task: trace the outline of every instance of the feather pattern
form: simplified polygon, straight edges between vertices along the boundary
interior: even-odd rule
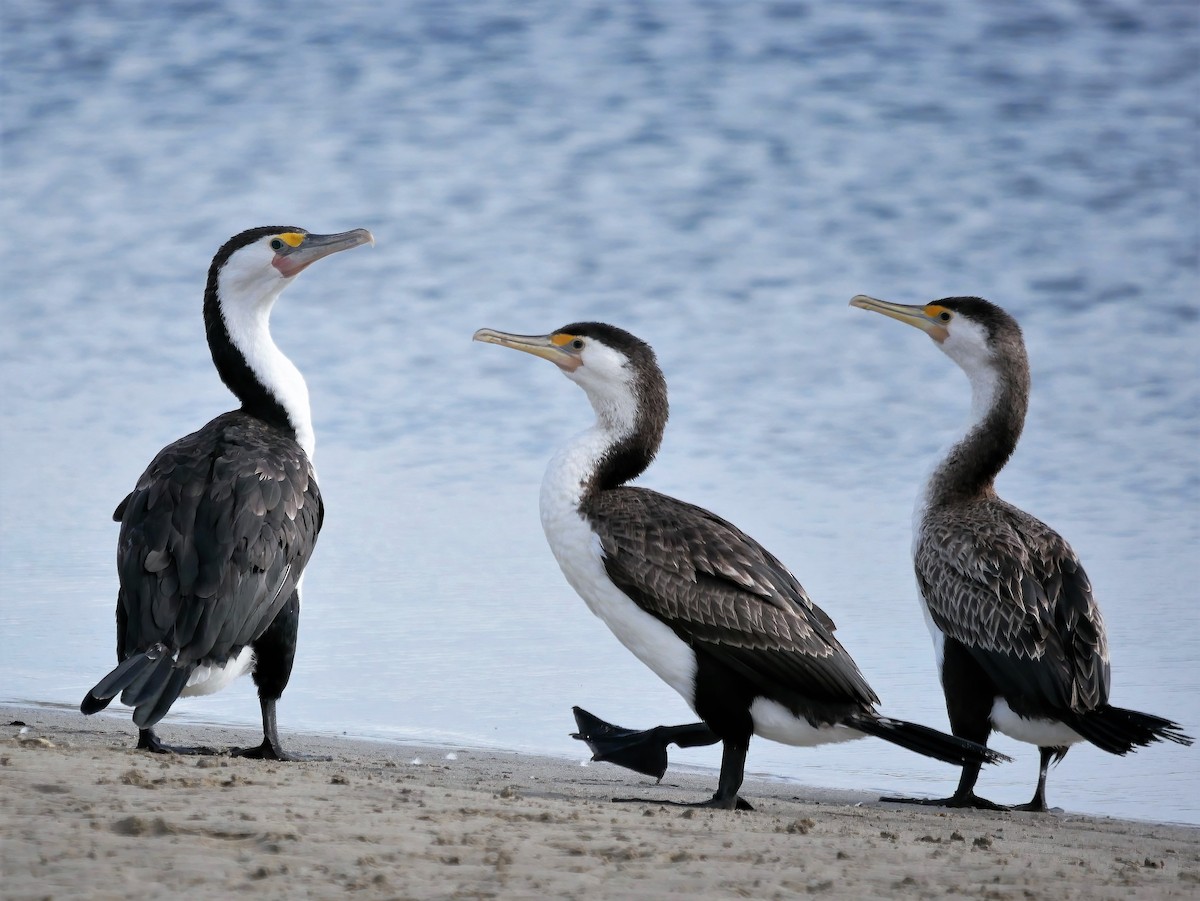
[[[263,633],[292,593],[308,561],[322,523],[323,506],[311,463],[299,444],[278,429],[237,410],[217,417],[202,429],[171,444],[157,455],[121,506],[122,522],[118,553],[122,628],[117,635],[121,660],[159,644],[166,646],[177,668],[224,665]]]
[[[1075,553],[1060,535],[1036,518],[993,496],[977,503],[930,509],[922,524],[914,561],[921,592],[936,628],[968,648],[1018,714],[1039,715],[1093,710],[1107,703],[1110,689],[1110,661],[1103,620],[1089,581]]]
[[[670,627],[690,647],[701,649],[745,675],[764,697],[779,701],[795,712],[812,710],[815,704],[867,710],[879,701],[852,660],[834,636],[834,622],[814,604],[791,571],[740,529],[706,510],[647,489],[626,487],[599,492],[584,499],[580,509],[600,538],[606,571],[615,584],[644,610]]]

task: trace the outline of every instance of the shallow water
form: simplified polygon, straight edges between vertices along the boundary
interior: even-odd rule
[[[544,543],[536,510],[541,471],[554,446],[589,422],[584,397],[543,363],[469,341],[478,326],[539,333],[577,319],[607,319],[654,344],[671,385],[672,419],[660,458],[641,482],[711,508],[740,525],[789,563],[825,610],[892,714],[946,726],[908,557],[911,506],[921,477],[967,415],[966,379],[917,332],[845,306],[859,292],[911,302],[975,292],[1005,305],[1025,326],[1036,389],[1025,437],[999,488],[1068,536],[1087,566],[1109,624],[1116,703],[1170,716],[1198,732],[1200,436],[1196,11],[1193,3],[854,4],[414,3],[383,17],[377,4],[349,2],[288,17],[234,3],[4,3],[1,33],[4,95],[0,254],[0,699],[74,704],[113,663],[114,508],[158,448],[232,405],[209,363],[199,309],[206,266],[225,237],[250,225],[287,222],[322,232],[368,226],[379,243],[314,267],[282,299],[274,335],[309,378],[328,516],[306,583],[301,653],[280,713],[284,727],[452,741],[585,756],[569,737],[572,703],[629,726],[690,719],[684,703],[623,650],[565,585]],[[1051,775],[1050,802],[1083,812],[1200,823],[1196,751],[1158,745],[1122,760],[1080,747]],[[873,740],[812,750],[755,742],[749,769],[829,786],[936,794],[954,786],[952,770]],[[1025,801],[1036,779],[1036,751],[998,738],[1018,762],[987,772],[980,790],[999,801]],[[257,722],[251,682],[177,705],[173,716]],[[716,748],[676,757],[715,768]]]

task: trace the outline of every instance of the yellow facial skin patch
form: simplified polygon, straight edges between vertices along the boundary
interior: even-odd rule
[[[575,340],[575,336],[568,334],[554,334],[550,340],[555,346],[562,347],[567,345]]]
[[[306,237],[302,234],[293,232],[279,234],[278,238],[293,248],[300,246]]]

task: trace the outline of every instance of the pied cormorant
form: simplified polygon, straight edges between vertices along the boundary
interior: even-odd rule
[[[967,375],[972,388],[972,419],[964,437],[953,446],[926,483],[914,515],[914,565],[954,734],[985,745],[992,729],[1040,747],[1039,778],[1033,800],[1014,809],[1046,811],[1045,786],[1049,762],[1060,760],[1074,743],[1086,741],[1118,756],[1159,740],[1191,744],[1176,723],[1163,718],[1110,705],[1110,661],[1103,619],[1080,560],[1068,543],[1045,523],[997,497],[993,483],[1015,448],[1023,428],[1029,400],[1030,372],[1021,331],[1015,319],[994,304],[976,297],[952,297],[921,305],[898,304],[858,295],[850,305],[880,313],[923,330]],[[993,809],[1000,806],[974,795],[979,765],[966,763],[955,793],[949,798],[916,803]]]
[[[668,414],[666,382],[649,345],[612,325],[591,322],[568,325],[544,337],[522,336],[481,329],[473,338],[547,358],[585,391],[596,414],[595,426],[577,436],[553,457],[541,486],[541,522],[552,550],[569,583],[628,649],[682,696],[705,723],[693,744],[723,742],[719,787],[712,799],[693,806],[724,808],[749,807],[738,795],[751,734],[798,746],[878,736],[908,749],[960,765],[1000,759],[980,746],[925,727],[883,717],[876,711],[877,697],[834,634],[835,624],[810,598],[788,569],[743,531],[706,510],[644,488],[625,485],[645,470],[659,449]]]
[[[203,309],[209,348],[219,375],[242,404],[161,450],[113,515],[121,525],[118,548],[117,667],[86,694],[80,710],[87,715],[105,708],[115,696],[134,709],[133,720],[140,730],[138,748],[154,751],[200,752],[208,749],[168,747],[152,731],[179,696],[213,693],[251,669],[260,697],[264,737],[261,746],[234,751],[239,756],[290,759],[279,743],[275,707],[290,677],[296,646],[302,575],[322,526],[323,506],[312,462],[315,441],[306,383],[297,368],[276,346],[269,332],[269,316],[275,300],[303,269],[325,256],[374,241],[364,228],[325,236],[294,227],[260,227],[237,234],[220,248],[209,269]]]

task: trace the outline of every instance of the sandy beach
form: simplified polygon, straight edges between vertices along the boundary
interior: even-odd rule
[[[766,899],[811,895],[863,898],[1194,898],[1200,890],[1200,828],[1070,815],[961,812],[878,804],[877,800],[748,777],[743,793],[758,809],[733,813],[610,801],[615,794],[689,800],[711,794],[714,774],[669,773],[661,786],[606,765],[491,751],[377,743],[283,733],[291,750],[333,759],[286,764],[229,758],[157,756],[131,750],[134,734],[129,720],[39,708],[2,707],[0,757],[3,896],[8,899],[161,897],[172,891],[194,898],[221,898],[246,890],[261,898],[577,898],[746,897]],[[254,731],[165,724],[163,740],[228,747],[259,741]]]

